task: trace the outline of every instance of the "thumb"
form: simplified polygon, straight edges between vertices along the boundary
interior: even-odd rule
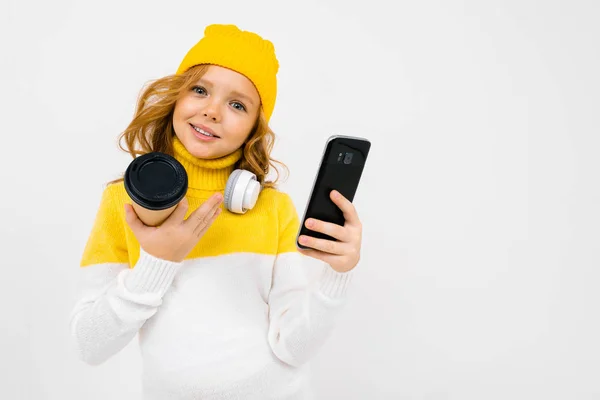
[[[124,205],[125,213],[125,219],[127,223],[134,233],[143,228],[144,224],[143,223],[138,217],[133,208],[130,204],[126,204]]]

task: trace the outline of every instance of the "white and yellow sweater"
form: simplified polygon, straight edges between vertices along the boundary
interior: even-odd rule
[[[123,349],[138,333],[143,363],[143,399],[311,399],[307,363],[326,339],[343,304],[352,273],[338,273],[325,263],[319,280],[309,283],[303,257],[296,249],[295,238],[299,225],[298,215],[289,196],[275,189],[264,189],[253,209],[242,215],[223,211],[186,259],[178,264],[153,257],[142,249],[124,219],[124,202],[130,202],[122,182],[110,185],[105,189],[94,225],[83,254],[80,270],[83,294],[74,308],[71,324],[72,333],[81,358],[89,364],[100,364]],[[228,177],[241,155],[241,150],[217,160],[198,160],[176,139],[175,156],[186,168],[189,181],[187,196],[189,204],[188,214],[217,191],[223,192]]]

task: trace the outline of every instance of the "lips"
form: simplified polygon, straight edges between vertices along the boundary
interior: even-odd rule
[[[214,131],[207,127],[203,125],[199,124],[195,125],[190,123],[190,126],[194,129],[199,129],[204,132],[209,134],[216,138],[221,138],[217,135],[216,135]]]

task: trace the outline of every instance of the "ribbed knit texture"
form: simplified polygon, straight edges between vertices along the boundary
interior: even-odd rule
[[[286,194],[274,189],[263,189],[255,207],[242,215],[224,211],[182,263],[176,263],[159,259],[144,251],[125,222],[123,204],[129,201],[122,183],[109,185],[104,191],[95,221],[81,259],[81,296],[74,308],[71,323],[73,337],[81,359],[90,364],[97,365],[116,355],[138,334],[143,365],[144,399],[310,399],[309,361],[326,341],[345,302],[353,272],[339,273],[326,264],[315,282],[307,280],[305,257],[296,250],[295,241],[300,221],[291,198]],[[175,156],[185,167],[189,177],[190,187],[186,196],[190,205],[188,215],[217,191],[222,191],[235,163],[242,154],[238,152],[216,160],[197,160],[176,140]]]
[[[228,179],[234,167],[234,164],[241,159],[243,150],[239,149],[227,156],[216,159],[198,159],[190,153],[188,151],[176,135],[173,139],[174,156],[184,167],[188,175],[188,188],[214,191],[220,191],[224,190]]]

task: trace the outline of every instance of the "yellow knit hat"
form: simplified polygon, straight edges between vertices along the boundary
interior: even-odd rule
[[[244,75],[253,82],[260,96],[265,117],[269,121],[275,105],[277,90],[277,82],[276,77],[279,67],[273,44],[269,41],[264,39],[255,33],[241,30],[236,25],[228,25],[214,24],[206,27],[203,38],[189,50],[175,74],[180,74],[192,67],[199,64],[213,64],[228,68]]]

